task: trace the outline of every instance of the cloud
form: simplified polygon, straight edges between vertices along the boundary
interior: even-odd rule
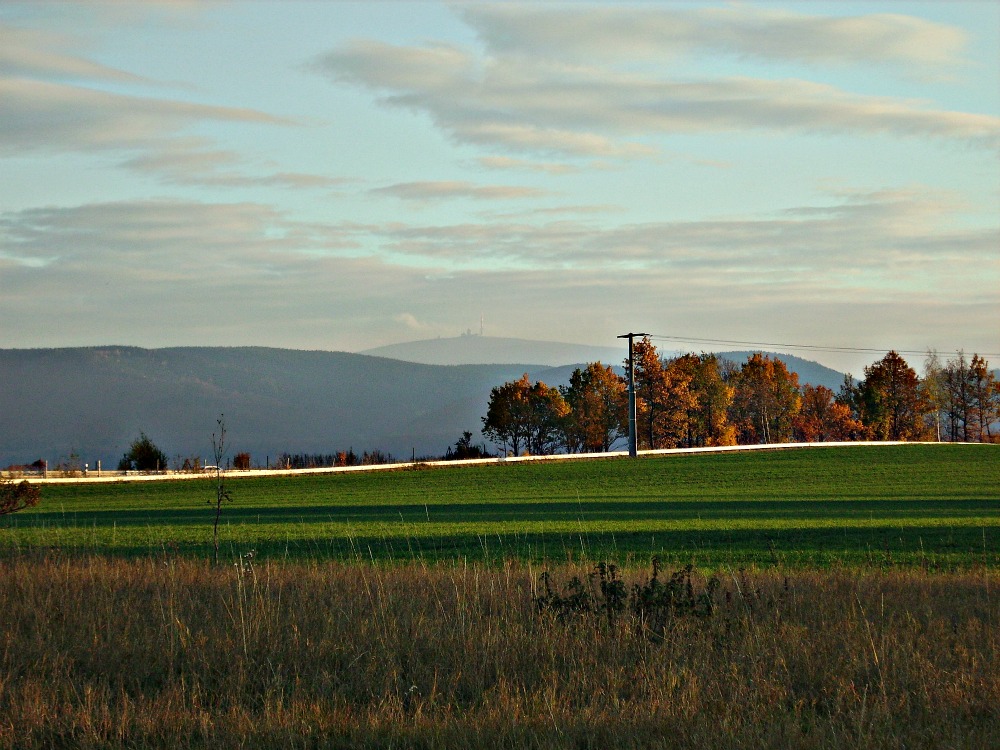
[[[742,5],[699,9],[659,6],[586,7],[558,8],[542,6],[469,4],[461,8],[462,17],[473,26],[492,53],[582,61],[605,60],[669,60],[692,50],[729,53],[740,58],[821,64],[872,65],[891,63],[911,72],[915,66],[927,75],[939,75],[942,68],[964,65],[965,33],[959,28],[896,13],[841,17],[810,15]]]
[[[36,30],[20,28],[0,23],[0,36],[3,40],[0,50],[0,76],[17,77],[62,78],[96,80],[120,83],[149,83],[146,79],[128,72],[102,65],[82,57],[62,52],[60,48],[70,46],[70,40],[61,35]]]
[[[338,188],[351,180],[305,173],[266,171],[262,174],[247,174],[245,170],[248,166],[240,155],[234,151],[212,148],[210,142],[199,138],[176,138],[156,146],[122,162],[122,166],[153,175],[166,183],[182,185],[197,185],[221,187],[247,187],[264,186],[295,189]]]
[[[386,194],[403,200],[424,201],[446,199],[503,200],[532,198],[546,195],[546,191],[525,187],[496,185],[482,186],[463,181],[419,181],[400,183],[371,190],[372,194]]]
[[[173,100],[155,99],[117,94],[82,87],[25,79],[0,79],[0,149],[18,152],[27,149],[67,150],[122,149],[150,145],[153,141],[202,120],[209,120],[278,125],[294,124],[289,120],[250,109],[204,105]]]
[[[775,331],[808,342],[837,319],[837,335],[874,335],[898,348],[965,346],[990,351],[981,321],[995,320],[999,308],[1000,264],[995,257],[1000,231],[959,228],[963,206],[951,197],[916,187],[897,191],[842,192],[819,204],[791,207],[772,216],[604,226],[586,221],[503,221],[449,225],[305,224],[257,203],[214,204],[191,201],[132,201],[31,209],[0,214],[0,310],[7,342],[32,341],[37,346],[116,342],[142,345],[259,344],[330,349],[352,344],[359,349],[398,338],[400,327],[418,325],[422,336],[454,332],[454,310],[504,310],[493,329],[497,335],[533,335],[560,340],[610,341],[637,319],[657,333],[723,331],[728,337],[772,341]],[[910,331],[904,341],[894,331]]]
[[[114,202],[66,207],[38,208],[0,214],[0,311],[8,341],[31,341],[37,346],[117,341],[142,345],[207,343],[234,344],[314,345],[329,349],[348,319],[357,332],[371,329],[366,319],[386,319],[404,303],[408,294],[424,289],[426,270],[391,266],[363,251],[360,226],[317,226],[294,222],[271,207],[253,203],[220,204],[163,200]]]
[[[775,132],[872,135],[880,134],[951,139],[993,148],[1000,146],[1000,118],[990,115],[934,109],[923,101],[852,93],[831,85],[806,80],[733,77],[678,79],[655,72],[637,72],[544,58],[531,59],[521,56],[483,56],[449,47],[402,47],[371,40],[353,42],[323,57],[317,65],[334,79],[382,92],[384,103],[428,114],[437,125],[457,141],[527,153],[610,158],[640,158],[656,154],[658,149],[643,140],[660,135],[763,130]]]
[[[514,170],[536,172],[554,175],[563,175],[581,172],[581,168],[576,166],[563,163],[545,162],[515,158],[507,156],[489,156],[476,159],[479,165],[488,169],[505,170]]]
[[[430,329],[429,325],[420,321],[411,313],[405,312],[392,316],[392,319],[400,324],[409,331],[426,331]]]
[[[333,252],[356,248],[352,229],[318,228],[291,222],[273,207],[255,203],[205,203],[179,200],[117,201],[69,207],[33,208],[0,216],[0,253],[50,272],[78,274],[81,279],[101,278],[148,284],[169,281],[203,283],[208,278],[230,281],[282,273],[318,250]]]
[[[904,190],[840,195],[824,205],[785,209],[776,216],[609,225],[576,220],[533,222],[529,220],[435,226],[388,226],[381,229],[383,248],[396,254],[473,270],[502,264],[520,270],[566,274],[640,272],[660,277],[670,276],[721,288],[731,284],[793,287],[820,279],[829,289],[868,288],[920,288],[937,295],[946,287],[955,293],[968,288],[969,269],[974,267],[984,294],[1000,281],[1000,267],[995,256],[1000,234],[995,226],[982,229],[956,228],[960,207],[952,205],[948,198],[919,188]]]

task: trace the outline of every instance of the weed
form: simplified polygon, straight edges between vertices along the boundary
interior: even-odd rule
[[[684,568],[676,571],[665,581],[660,578],[661,564],[658,558],[652,560],[652,574],[645,583],[633,585],[630,595],[625,583],[619,576],[618,568],[614,563],[599,562],[588,576],[586,585],[577,574],[571,578],[562,594],[553,589],[551,576],[547,570],[541,574],[543,593],[533,598],[537,611],[552,613],[559,622],[566,622],[584,615],[601,615],[613,626],[627,610],[632,613],[637,625],[644,631],[661,637],[671,622],[680,617],[707,618],[714,614],[720,582],[715,576],[710,577],[702,590],[697,592],[692,578],[693,566],[689,564]]]

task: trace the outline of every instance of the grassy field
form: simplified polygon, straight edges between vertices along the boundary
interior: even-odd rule
[[[14,555],[0,559],[0,750],[248,748],[427,748],[450,749],[765,748],[942,750],[1000,748],[1000,578],[995,568],[933,573],[917,568],[729,572],[713,583],[697,573],[692,578],[693,607],[680,586],[678,599],[632,594],[615,609],[584,566],[560,566],[552,571],[553,590],[569,594],[572,576],[580,576],[594,606],[539,607],[539,569],[523,563],[378,565],[329,562],[213,566],[206,561]],[[621,591],[651,590],[648,570],[624,571]]]
[[[1000,554],[1000,447],[981,445],[916,445],[839,448],[498,465],[230,480],[234,503],[225,505],[221,533],[224,551],[232,560],[254,549],[258,559],[489,560],[612,560],[642,562],[656,555],[668,562],[711,568],[748,565],[814,566],[894,563],[946,566],[998,563]],[[130,557],[166,554],[207,557],[211,542],[212,481],[207,479],[178,482],[59,485],[45,486],[39,508],[0,520],[0,550],[49,550]]]
[[[45,486],[40,508],[0,519],[0,750],[167,748],[420,748],[657,749],[760,748],[933,750],[1000,747],[1000,446],[941,445],[783,451],[232,480],[233,502],[224,509],[226,565],[211,564],[210,480]],[[656,554],[665,566],[654,577],[649,561]]]

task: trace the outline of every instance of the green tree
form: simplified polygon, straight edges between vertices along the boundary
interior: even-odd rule
[[[140,437],[131,444],[129,451],[124,454],[118,465],[118,471],[159,471],[167,468],[168,462],[166,454],[157,447],[144,433],[140,433]]]
[[[462,460],[488,458],[490,455],[483,444],[477,445],[472,443],[473,433],[470,431],[463,431],[462,437],[454,444],[454,449],[450,446],[446,449],[445,460]]]
[[[921,391],[919,378],[916,373],[897,352],[891,351],[880,360],[865,368],[865,379],[853,390],[852,399],[861,421],[865,426],[869,438],[876,440],[918,440],[929,434],[923,419],[931,407]]]

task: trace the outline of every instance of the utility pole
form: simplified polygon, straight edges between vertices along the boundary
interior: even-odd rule
[[[616,336],[621,339],[628,338],[628,362],[627,366],[628,382],[628,411],[629,425],[628,448],[630,457],[637,457],[637,412],[635,388],[633,353],[633,338],[638,337],[645,337],[651,335],[646,333],[630,333]]]

